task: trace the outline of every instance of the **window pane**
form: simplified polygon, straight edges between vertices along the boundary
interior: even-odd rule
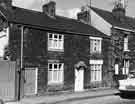
[[[56,83],[57,79],[57,71],[54,71],[53,74],[53,81],[55,81]]]
[[[55,34],[54,37],[56,40],[58,38],[57,34]]]
[[[59,39],[62,40],[62,35],[59,35]]]
[[[52,69],[52,64],[49,64],[49,69],[53,70]]]
[[[48,40],[48,48],[51,48],[52,44],[52,41],[50,40]]]
[[[57,69],[57,64],[54,64],[54,69]]]
[[[59,64],[59,69],[61,69],[62,65],[63,64]]]
[[[59,71],[58,72],[58,80],[61,82],[63,78],[62,74],[63,76],[63,71],[61,70]]]
[[[53,78],[53,71],[48,71],[48,82],[49,82],[53,80],[52,76]]]
[[[50,40],[51,38],[52,40],[53,36],[50,32],[49,37]]]

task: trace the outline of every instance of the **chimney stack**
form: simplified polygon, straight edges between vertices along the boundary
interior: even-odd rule
[[[43,5],[42,10],[43,8],[43,13],[45,13],[47,15],[51,17],[55,17],[56,13],[56,2],[54,1],[49,1],[48,3]]]
[[[122,20],[123,20],[126,14],[126,7],[125,0],[117,0],[115,3],[115,5],[112,11],[113,14],[115,18],[121,21]]]
[[[83,6],[81,9],[81,13],[80,11],[77,15],[78,20],[87,24],[91,24],[91,17],[90,12],[88,7]]]
[[[7,7],[11,7],[12,5],[12,0],[0,0],[0,5],[7,8]]]

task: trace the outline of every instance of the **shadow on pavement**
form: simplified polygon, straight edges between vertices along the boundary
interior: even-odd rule
[[[127,92],[125,93],[117,93],[114,95],[119,96],[124,99],[135,99],[135,92],[129,92],[131,93]]]

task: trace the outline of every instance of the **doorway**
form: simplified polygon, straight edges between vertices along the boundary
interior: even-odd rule
[[[84,68],[81,68],[81,70],[75,69],[75,86],[74,90],[77,91],[83,91],[84,89]]]
[[[25,71],[24,86],[24,96],[33,95],[37,94],[37,88],[38,74],[38,68],[26,68]]]

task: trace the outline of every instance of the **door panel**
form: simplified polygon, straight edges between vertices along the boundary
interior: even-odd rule
[[[5,61],[0,61],[0,98],[4,100],[15,100],[16,95],[15,94],[17,87],[16,89],[15,82],[15,74],[16,68],[15,70],[16,63],[15,62]]]
[[[33,95],[37,93],[37,69],[33,69],[35,68],[31,69],[26,69],[25,72],[25,78],[24,81],[25,79],[24,83],[25,81],[24,86],[24,95]]]
[[[75,68],[75,91],[83,91],[84,89],[84,70],[76,70]]]

